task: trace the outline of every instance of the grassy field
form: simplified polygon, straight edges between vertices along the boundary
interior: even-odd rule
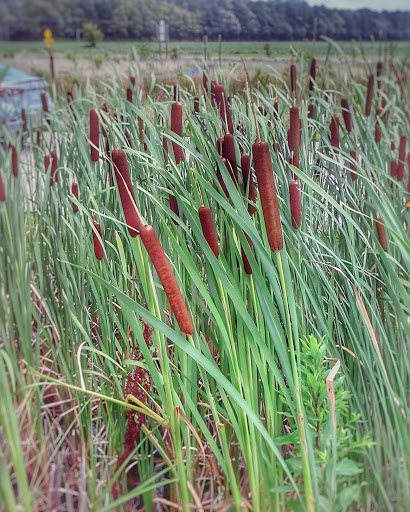
[[[86,48],[84,44],[72,41],[56,41],[53,46],[56,53],[74,53],[87,56],[101,53],[114,54],[120,54],[129,53],[134,49],[138,50],[142,45],[154,54],[159,54],[159,45],[155,42],[140,43],[133,41],[114,42],[106,41],[98,44],[97,48],[92,49]],[[270,56],[275,57],[291,56],[290,49],[291,45],[297,52],[306,52],[325,57],[329,53],[332,57],[340,54],[336,45],[330,45],[326,42],[322,41],[317,43],[309,42],[270,42]],[[267,55],[264,42],[222,42],[222,53],[226,56],[258,56],[263,57]],[[364,43],[338,42],[337,44],[346,56],[353,57],[361,56],[362,52],[369,57],[377,57],[383,53],[382,44],[368,42]],[[32,42],[4,42],[0,43],[0,56],[11,57],[21,52],[44,52],[45,48],[42,41]],[[203,42],[170,42],[168,46],[170,54],[173,48],[177,48],[180,55],[203,55]],[[410,55],[410,42],[394,42],[389,45],[396,56],[403,58]],[[218,56],[218,43],[209,42],[208,47],[209,55]],[[165,55],[165,45],[163,45],[163,52]]]
[[[50,112],[45,101],[39,119],[13,134],[4,129],[0,151],[0,510],[32,512],[71,511],[224,512],[402,512],[410,501],[409,388],[410,292],[410,203],[409,106],[402,61],[386,59],[362,69],[361,79],[301,58],[272,81],[253,79],[252,85],[218,73],[205,77],[209,85],[191,81],[171,87],[152,81],[146,95],[140,89],[143,77],[139,61],[128,62],[126,86],[115,75],[75,85],[68,96],[57,84],[49,87],[55,106]]]

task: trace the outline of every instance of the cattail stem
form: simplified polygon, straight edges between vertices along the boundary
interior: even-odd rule
[[[309,86],[310,91],[313,91],[315,86],[316,76],[316,59],[314,58],[312,58],[310,70],[309,85]]]
[[[198,212],[201,225],[204,237],[214,254],[217,259],[219,256],[219,250],[217,238],[215,228],[213,221],[211,212],[209,207],[203,205],[199,208]]]
[[[187,335],[192,335],[194,330],[191,318],[177,282],[168,260],[155,232],[154,228],[149,225],[145,225],[141,230],[141,239],[147,251],[156,270],[180,329]]]
[[[341,100],[342,112],[346,131],[350,133],[352,130],[352,118],[350,109],[348,101],[345,97]]]

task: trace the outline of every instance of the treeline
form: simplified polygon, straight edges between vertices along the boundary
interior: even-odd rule
[[[340,40],[379,38],[390,40],[410,40],[410,12],[378,12],[367,9],[351,10],[329,9],[323,6],[310,6],[301,0],[95,0],[0,0],[0,38],[8,40],[39,39],[45,27],[50,27],[57,38],[74,38],[84,22],[95,22],[103,32],[106,39],[124,39],[149,40],[156,37],[158,21],[162,19],[168,23],[170,40],[196,40],[207,34],[212,41],[221,34],[224,40],[298,40],[318,38],[323,35]]]

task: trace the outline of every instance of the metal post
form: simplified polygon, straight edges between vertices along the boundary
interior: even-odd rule
[[[206,35],[205,34],[203,38],[204,50],[204,56],[205,66],[207,66],[207,52],[208,36]]]

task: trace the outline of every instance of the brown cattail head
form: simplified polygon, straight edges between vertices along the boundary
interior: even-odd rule
[[[391,148],[391,151],[394,151],[396,148],[395,143],[392,139],[391,143],[391,147],[390,145]]]
[[[241,166],[244,186],[245,190],[245,194],[248,190],[248,198],[251,203],[256,203],[256,197],[253,179],[251,170],[250,161],[250,155],[244,154],[241,158]],[[248,203],[248,211],[251,216],[256,212],[256,207],[252,204]]]
[[[274,117],[277,119],[279,119],[279,106],[278,101],[275,101],[274,104]]]
[[[346,130],[349,134],[352,130],[352,119],[348,101],[345,97],[341,101],[342,110],[344,122]]]
[[[130,76],[129,79],[130,79],[130,83],[131,83],[134,88],[136,84],[136,77],[134,76]]]
[[[188,310],[175,277],[168,260],[160,243],[153,227],[149,225],[145,225],[141,230],[141,239],[147,251],[156,270],[180,329],[187,335],[192,335],[194,331],[193,324]]]
[[[219,168],[218,166],[216,173],[217,178],[222,189],[224,193],[228,198],[229,196],[229,194],[224,181],[221,173]],[[226,159],[222,159],[222,161],[226,168],[227,165],[227,163]]]
[[[216,233],[210,209],[206,206],[201,206],[198,211],[201,225],[204,237],[214,254],[217,259],[219,255],[219,250]]]
[[[162,145],[163,149],[164,161],[167,166],[168,163],[168,140],[166,136],[163,136]]]
[[[257,140],[252,147],[254,166],[257,179],[259,193],[269,244],[273,251],[280,251],[283,247],[283,239],[279,208],[273,172],[268,144],[266,142]]]
[[[27,132],[27,117],[25,108],[22,108],[21,111],[22,126],[22,130],[23,132]]]
[[[179,85],[178,83],[173,86],[173,98],[174,102],[179,102],[180,97],[179,92]]]
[[[297,83],[296,78],[296,66],[295,64],[291,64],[290,69],[290,82],[291,92],[294,93],[296,92]]]
[[[316,59],[314,58],[312,58],[310,70],[309,85],[309,86],[310,91],[313,91],[315,86],[316,76]]]
[[[203,82],[203,88],[206,93],[208,93],[208,84],[209,82],[208,77],[205,71],[203,71],[202,84]]]
[[[221,138],[218,138],[217,143],[218,153],[221,157],[222,156],[223,150],[223,145],[224,137],[219,137]]]
[[[233,134],[233,124],[230,110],[225,91],[223,85],[219,84],[214,86],[215,105],[216,104],[219,110],[220,115],[222,119],[226,124],[227,129],[229,133]]]
[[[333,147],[334,148],[338,149],[340,145],[338,129],[338,120],[336,116],[333,116],[329,127],[330,129],[330,142]],[[335,152],[337,152],[336,149]]]
[[[390,163],[390,171],[391,177],[396,177],[397,175],[398,164],[396,160],[392,160]]]
[[[407,137],[406,135],[402,135],[401,137],[400,135],[399,148],[399,158],[397,172],[397,179],[398,181],[402,181],[404,177],[405,164],[406,154],[406,147]]]
[[[99,160],[99,121],[97,112],[93,107],[89,112],[90,132],[90,140],[91,160],[95,162]]]
[[[12,171],[14,176],[17,177],[19,173],[18,156],[16,148],[13,144],[11,147],[12,151],[11,160],[12,158]]]
[[[126,97],[128,102],[132,103],[133,99],[133,92],[131,88],[132,87],[128,87],[126,91]]]
[[[144,148],[145,153],[147,150],[147,146],[145,138],[144,124],[143,120],[139,115],[138,120],[138,125],[140,140]],[[163,140],[163,141],[166,140],[165,136]]]
[[[241,252],[244,268],[246,274],[251,275],[252,273],[252,268],[247,257],[243,247],[241,244]],[[251,250],[253,250],[252,242],[251,241],[249,236],[244,231],[244,234]]]
[[[73,183],[72,186],[72,195],[78,200],[79,195],[78,194],[78,185],[77,183]],[[77,205],[73,202],[72,201],[72,206],[74,214],[75,213],[77,213],[79,209]]]
[[[380,117],[383,109],[381,108],[377,108],[376,113],[375,133],[375,142],[378,143],[380,142],[382,137],[382,133],[380,125]]]
[[[41,98],[42,108],[45,113],[49,113],[49,109],[48,104],[46,92],[43,89],[40,94]]]
[[[0,202],[2,202],[6,201],[6,193],[4,183],[1,174],[0,175]]]
[[[350,153],[352,160],[351,165],[350,163],[351,175],[352,181],[355,181],[357,179],[357,175],[356,170],[357,172],[356,165],[357,155],[355,150],[351,150]]]
[[[388,249],[388,245],[386,232],[382,218],[379,216],[377,216],[376,221],[376,225],[378,237],[380,244],[386,253]]]
[[[382,74],[383,69],[383,65],[382,61],[378,61],[376,65],[376,73],[377,77],[380,77]]]
[[[301,202],[299,185],[298,181],[294,180],[289,184],[290,206],[292,220],[292,224],[294,228],[299,228],[301,224]]]
[[[369,117],[371,113],[372,104],[374,92],[374,87],[375,77],[373,73],[369,76],[368,82],[366,99],[365,112],[365,117]]]
[[[129,234],[133,237],[137,236],[142,227],[142,222],[135,203],[135,198],[130,176],[129,169],[126,156],[123,150],[119,149],[115,149],[112,153],[112,158],[114,166],[116,180],[125,217],[126,222],[128,226]]]
[[[179,210],[178,203],[176,198],[173,194],[169,194],[169,205],[172,212],[177,216],[179,216]],[[177,223],[177,222],[174,218],[173,221],[176,225]]]
[[[233,134],[229,133],[224,136],[222,144],[222,156],[229,162],[233,175],[234,179],[237,184],[238,181],[238,176],[236,156],[235,149]]]
[[[315,110],[315,106],[313,102],[311,102],[308,106],[308,118],[310,119],[314,119]]]
[[[58,165],[58,161],[57,154],[55,150],[54,149],[51,153],[51,165],[50,182],[50,186],[51,186],[55,183],[53,182],[58,182],[58,175],[57,171]]]
[[[300,138],[300,134],[301,122],[299,116],[299,111],[298,107],[294,106],[290,110],[290,127],[288,137],[289,148],[293,155],[292,162],[294,166],[299,167],[299,158]]]
[[[171,130],[176,134],[182,138],[182,104],[176,101],[172,104],[171,111]],[[179,164],[184,159],[184,155],[182,147],[178,143],[172,142],[172,145],[175,158],[176,164]]]
[[[102,244],[95,231],[97,231],[100,238],[102,238],[100,224],[96,221],[94,221],[93,224],[94,228],[92,231],[94,247],[95,256],[97,260],[102,260],[104,255],[104,250]]]
[[[199,112],[199,97],[197,94],[194,98],[194,110],[195,114],[198,114]]]
[[[68,90],[70,91],[67,91],[67,103],[70,104],[72,103],[73,99],[73,95],[72,91]]]

